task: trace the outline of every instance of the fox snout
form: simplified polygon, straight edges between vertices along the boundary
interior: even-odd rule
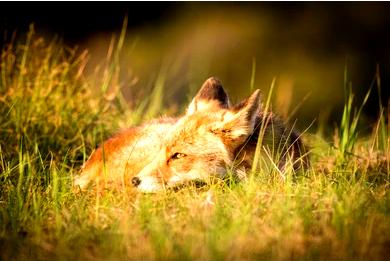
[[[152,193],[157,192],[163,190],[165,187],[165,183],[161,180],[163,179],[152,176],[145,176],[139,177],[141,176],[136,176],[131,179],[132,186],[133,185],[139,192]]]
[[[147,193],[152,193],[157,192],[163,190],[165,186],[161,179],[151,176],[144,176],[142,177],[136,176],[131,179],[131,181],[132,185],[139,191]]]
[[[139,191],[144,192],[151,193],[163,190],[165,186],[166,181],[161,168],[160,164],[160,160],[157,158],[144,167],[136,176],[132,177],[130,181],[134,188],[135,188]]]

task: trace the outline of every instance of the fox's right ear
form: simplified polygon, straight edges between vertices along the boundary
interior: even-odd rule
[[[213,110],[222,108],[226,109],[230,107],[230,102],[228,96],[223,87],[221,83],[218,79],[214,77],[210,77],[210,78],[206,80],[199,91],[193,99],[187,109],[187,115],[193,114],[194,112],[208,110]]]
[[[240,108],[236,110],[231,110],[224,113],[222,115],[221,121],[215,122],[210,131],[220,136],[233,147],[243,144],[248,137],[248,136],[252,134],[256,128],[256,124],[257,120],[261,107],[261,95],[260,90],[256,90],[245,102],[243,102]]]

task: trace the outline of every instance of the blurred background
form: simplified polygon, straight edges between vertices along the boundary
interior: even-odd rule
[[[37,32],[48,37],[56,35],[62,38],[65,44],[89,50],[90,58],[89,69],[93,70],[106,56],[113,36],[119,36],[125,17],[127,17],[127,32],[120,58],[121,71],[120,80],[124,96],[130,107],[138,105],[141,98],[151,92],[158,81],[163,82],[163,106],[173,108],[172,113],[182,112],[184,104],[188,102],[206,78],[215,76],[222,80],[233,101],[238,101],[251,93],[251,84],[267,94],[274,80],[273,109],[286,119],[293,121],[298,118],[297,124],[302,130],[314,121],[314,132],[318,122],[325,122],[331,127],[339,121],[344,100],[344,84],[346,67],[348,72],[348,78],[356,95],[355,103],[358,107],[372,84],[373,90],[364,111],[364,121],[368,129],[378,117],[379,109],[378,79],[380,79],[382,103],[387,106],[389,96],[390,70],[390,45],[388,36],[390,27],[389,3],[291,2],[224,3],[168,2],[127,2],[97,2],[27,3],[9,2],[0,4],[0,21],[1,43],[7,42],[15,30],[19,33],[28,31],[29,24],[34,23]]]

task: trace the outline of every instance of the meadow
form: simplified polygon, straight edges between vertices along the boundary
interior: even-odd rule
[[[120,62],[125,33],[112,42],[104,58],[92,71],[85,72],[89,59],[88,52],[66,46],[59,38],[47,39],[35,34],[32,27],[26,36],[13,38],[1,51],[0,82],[0,260],[387,260],[390,255],[390,169],[389,110],[381,104],[378,120],[362,136],[359,127],[366,99],[360,104],[356,104],[346,68],[345,73],[345,101],[342,118],[333,131],[333,137],[327,137],[319,130],[331,127],[319,125],[317,130],[304,131],[303,138],[310,147],[311,166],[306,172],[294,173],[291,169],[282,174],[274,169],[255,170],[245,182],[219,182],[200,188],[189,186],[178,191],[168,191],[151,195],[138,193],[131,188],[101,193],[95,191],[75,192],[72,186],[73,178],[95,147],[119,129],[140,123],[163,114],[178,114],[184,110],[179,105],[165,106],[162,100],[167,87],[164,83],[165,73],[156,78],[150,95],[137,97],[138,102],[129,106],[122,94],[120,77],[122,68]],[[371,88],[380,88],[379,73],[374,79]]]

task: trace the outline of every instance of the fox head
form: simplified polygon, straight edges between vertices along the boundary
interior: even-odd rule
[[[236,149],[243,144],[253,132],[255,127],[255,120],[260,110],[260,93],[258,89],[239,107],[231,108],[228,97],[221,84],[216,78],[210,78],[203,85],[188,107],[185,115],[177,121],[161,143],[161,147],[154,159],[139,172],[137,176],[132,178],[132,184],[139,190],[145,192],[153,192],[180,185],[189,181],[201,180],[206,182],[213,177],[223,178],[226,174],[226,168],[233,163]]]

